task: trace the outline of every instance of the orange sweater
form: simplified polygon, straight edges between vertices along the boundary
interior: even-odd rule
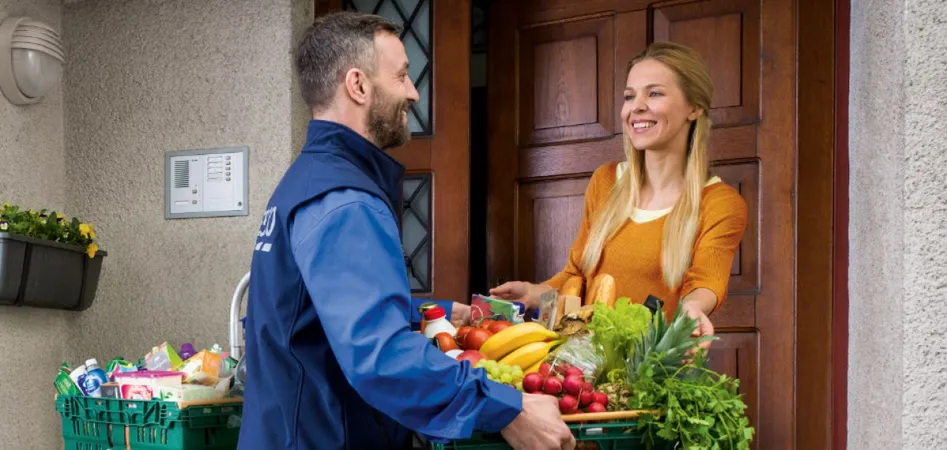
[[[665,284],[661,264],[661,243],[668,210],[659,212],[651,211],[637,211],[633,220],[628,220],[605,245],[598,267],[584,279],[585,290],[597,273],[605,273],[614,276],[616,298],[629,297],[634,303],[643,303],[650,294],[665,301],[665,312],[669,318],[675,313],[679,300],[697,288],[708,288],[717,295],[717,310],[726,297],[729,278],[735,254],[747,225],[747,209],[745,201],[735,189],[720,181],[707,185],[702,192],[698,234],[695,243],[691,266],[684,274],[682,285],[674,291]],[[586,190],[584,215],[578,235],[571,248],[569,258],[563,270],[545,283],[559,290],[570,276],[583,276],[580,267],[581,256],[590,230],[590,219],[603,204],[616,180],[617,162],[600,166],[594,173]]]

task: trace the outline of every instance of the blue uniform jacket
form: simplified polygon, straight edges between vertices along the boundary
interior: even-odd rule
[[[246,351],[247,377],[239,449],[410,449],[411,429],[434,441],[469,437],[475,429],[490,432],[502,430],[521,410],[522,395],[514,389],[488,380],[484,371],[447,357],[422,336],[410,330],[418,302],[411,299],[397,223],[403,166],[349,128],[334,123],[311,121],[306,146],[280,182],[268,204],[253,254],[246,320]]]

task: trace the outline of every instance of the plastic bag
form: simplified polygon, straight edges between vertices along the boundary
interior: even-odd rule
[[[546,360],[550,365],[550,372],[565,376],[571,367],[582,371],[584,377],[588,382],[597,379],[604,364],[604,356],[592,343],[590,334],[584,333],[571,337],[554,351]]]

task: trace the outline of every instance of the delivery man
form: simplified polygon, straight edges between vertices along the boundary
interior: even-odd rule
[[[500,433],[517,449],[572,449],[576,442],[559,414],[555,397],[526,394],[487,379],[485,372],[446,356],[421,335],[410,331],[409,317],[413,308],[399,234],[400,181],[405,168],[384,151],[408,142],[407,112],[419,96],[408,74],[408,59],[399,37],[400,27],[380,16],[342,12],[317,19],[298,45],[295,61],[302,95],[312,111],[306,144],[273,193],[267,207],[253,253],[246,322],[247,376],[239,450],[411,449],[414,431],[430,441],[468,438],[474,430]],[[463,305],[455,305],[455,313],[464,311]]]

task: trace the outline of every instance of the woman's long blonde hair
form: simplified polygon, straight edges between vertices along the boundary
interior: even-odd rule
[[[651,59],[661,62],[675,73],[680,87],[690,105],[703,111],[690,125],[685,170],[685,186],[681,196],[672,209],[665,224],[661,249],[662,269],[665,282],[669,288],[676,289],[680,286],[685,272],[690,265],[697,232],[701,193],[709,177],[709,165],[707,157],[707,145],[711,124],[708,114],[713,93],[713,86],[708,72],[699,55],[688,47],[668,42],[655,42],[628,64],[626,76],[634,65],[642,61]],[[583,254],[581,263],[583,272],[587,275],[591,274],[599,263],[604,245],[632,215],[637,206],[641,188],[646,179],[644,160],[645,151],[634,148],[626,132],[623,139],[627,168],[613,186],[605,203],[593,221]]]

